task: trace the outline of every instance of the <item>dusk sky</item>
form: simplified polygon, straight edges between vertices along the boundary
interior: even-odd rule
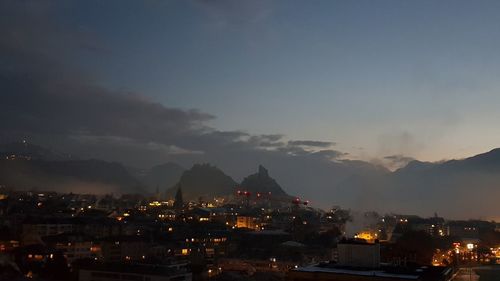
[[[500,70],[500,1],[234,1],[228,0],[150,1],[12,1],[0,1],[0,143],[24,140],[83,159],[94,158],[122,163],[130,167],[146,168],[171,161],[188,168],[194,163],[207,162],[214,164],[238,181],[256,171],[258,165],[263,164],[287,192],[320,201],[325,207],[335,201],[348,206],[363,202],[367,208],[382,209],[387,206],[378,202],[395,202],[392,208],[419,213],[422,187],[435,192],[433,176],[421,181],[407,180],[415,185],[415,196],[405,199],[407,181],[395,181],[391,192],[387,185],[387,168],[394,171],[412,160],[435,161],[465,158],[500,147],[500,84],[498,77]],[[494,196],[473,214],[463,214],[462,202],[470,199],[484,203],[484,194],[494,194],[497,180],[488,176],[470,177],[469,182],[451,177],[445,178],[450,189],[462,185],[453,206],[447,209],[436,200],[435,211],[445,210],[451,217],[496,215],[499,208]],[[480,178],[486,192],[471,192]],[[388,197],[373,198],[382,189]],[[389,196],[403,192],[397,200]],[[332,197],[324,198],[323,192],[327,190]],[[442,189],[444,199],[450,190]]]
[[[206,125],[223,131],[242,131],[252,134],[283,134],[285,139],[306,139],[336,142],[335,149],[349,154],[348,158],[370,160],[396,154],[432,161],[469,156],[497,147],[500,142],[499,81],[500,4],[496,1],[345,1],[206,1],[33,1],[22,5],[3,1],[17,17],[13,25],[34,24],[50,37],[36,39],[29,43],[66,65],[83,73],[97,84],[112,91],[130,92],[168,107],[184,109],[196,109],[214,116]],[[66,42],[57,34],[69,34],[74,42]]]
[[[242,130],[252,133],[281,133],[290,138],[319,139],[338,143],[337,148],[357,158],[381,157],[393,154],[404,154],[424,160],[435,160],[468,156],[496,147],[500,140],[498,79],[500,37],[499,2],[482,0],[475,4],[468,1],[323,1],[306,2],[296,1],[250,1],[236,3],[232,1],[171,1],[162,3],[130,4],[118,9],[113,4],[75,7],[70,19],[60,19],[95,34],[104,48],[109,49],[109,54],[93,57],[86,65],[102,83],[111,87],[139,92],[167,105],[200,109],[217,116],[212,126],[225,130]]]

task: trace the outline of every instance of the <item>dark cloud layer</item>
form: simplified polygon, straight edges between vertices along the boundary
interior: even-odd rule
[[[333,142],[318,141],[312,140],[291,140],[293,141],[289,141],[288,144],[294,146],[300,146],[315,147],[319,147],[324,148],[329,147],[335,145],[335,143]]]
[[[0,43],[0,91],[2,95],[0,106],[0,121],[1,137],[5,140],[22,136],[70,150],[85,157],[105,155],[110,159],[126,160],[123,154],[131,153],[127,163],[147,165],[150,156],[149,165],[182,154],[190,156],[223,152],[229,156],[237,151],[251,151],[270,150],[287,155],[320,157],[327,159],[340,157],[342,153],[324,149],[334,143],[310,140],[285,142],[282,134],[253,135],[242,131],[220,131],[205,125],[215,116],[195,109],[188,110],[170,107],[155,102],[137,93],[110,90],[99,85],[87,74],[65,62],[90,50],[99,50],[101,43],[87,32],[64,26],[51,17],[52,6],[50,2],[7,2],[2,3],[2,16],[0,30],[4,34]],[[202,4],[217,10],[234,9],[221,2],[211,3]],[[252,18],[261,9],[256,7],[256,12],[249,12]],[[317,147],[323,150],[317,153]]]
[[[166,107],[134,93],[128,93],[108,90],[96,84],[87,75],[65,63],[65,57],[79,54],[81,45],[93,44],[93,41],[82,35],[77,31],[62,29],[50,20],[50,4],[30,2],[15,3],[8,1],[2,4],[2,11],[11,11],[11,15],[2,13],[0,30],[3,35],[0,44],[0,91],[2,95],[0,106],[0,127],[4,134],[20,133],[29,135],[38,134],[48,134],[70,136],[106,136],[133,139],[139,141],[177,144],[181,137],[203,133],[209,129],[203,123],[215,117],[196,110],[184,110]]]
[[[0,106],[1,116],[0,126],[7,130],[18,130],[37,133],[100,135],[101,136],[117,136],[163,142],[172,140],[176,137],[191,133],[195,130],[203,130],[203,122],[214,117],[196,110],[187,111],[166,107],[131,94],[116,93],[97,87],[81,84],[70,84],[52,77],[38,77],[37,72],[9,73],[1,72],[0,77],[0,90],[3,94],[3,101]]]

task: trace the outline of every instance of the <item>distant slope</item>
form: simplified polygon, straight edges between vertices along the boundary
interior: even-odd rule
[[[142,183],[143,183],[149,192],[155,192],[157,187],[161,191],[170,188],[176,184],[180,179],[183,173],[186,169],[175,163],[171,162],[155,166],[148,170],[142,170],[135,174],[136,178]]]
[[[266,193],[271,192],[274,196],[283,197],[287,197],[288,195],[274,179],[269,176],[268,172],[269,171],[259,164],[258,172],[254,174],[248,176],[242,181],[241,185],[241,189],[247,191],[251,192],[252,194],[259,193]]]
[[[351,203],[358,201],[358,194],[365,196],[369,196],[367,192],[360,193],[351,189],[351,182],[356,181],[361,178],[378,178],[382,177],[391,172],[383,167],[362,161],[342,160],[334,161],[313,159],[306,157],[295,156],[288,159],[272,162],[266,162],[265,167],[269,168],[272,172],[272,176],[287,193],[299,197],[303,200],[311,200],[311,206],[328,209],[335,205],[339,205],[348,208],[352,206]]]
[[[355,206],[385,210],[399,211],[409,213],[431,215],[434,211],[449,217],[461,217],[465,212],[472,218],[491,218],[491,210],[497,210],[496,214],[500,214],[500,158],[500,148],[462,160],[452,160],[440,163],[434,163],[415,161],[410,162],[407,166],[392,173],[377,177],[363,175],[349,182],[342,183],[339,188],[352,191],[356,194],[348,204]]]
[[[72,160],[66,161],[26,160],[8,160],[2,159],[0,162],[0,184],[17,189],[28,189],[49,190],[65,192],[94,193],[100,194],[113,192],[117,193],[138,192],[142,192],[143,190],[140,183],[128,173],[126,169],[119,163],[112,163],[99,160]]]
[[[344,160],[332,161],[299,156],[279,156],[246,160],[247,155],[238,155],[223,165],[224,170],[243,179],[241,187],[252,192],[271,192],[275,195],[290,193],[299,196],[305,200],[311,200],[314,207],[328,208],[333,205],[362,210],[394,211],[405,213],[423,215],[431,215],[435,212],[451,218],[491,218],[500,219],[500,148],[465,159],[433,163],[429,162],[412,161],[399,170],[392,172],[378,165],[362,161]],[[0,184],[15,188],[63,191],[63,192],[96,193],[154,192],[158,185],[161,191],[167,189],[167,196],[173,197],[178,187],[182,187],[184,196],[188,200],[196,200],[200,197],[209,198],[215,196],[234,194],[238,185],[232,178],[216,167],[209,164],[197,164],[187,171],[172,162],[154,167],[141,173],[135,172],[136,178],[120,164],[96,160],[72,160],[69,156],[23,142],[0,146]],[[272,179],[264,167],[259,168],[259,173],[244,177],[251,164],[256,165],[263,159],[264,164],[272,170]],[[14,154],[16,160],[5,160]],[[286,191],[281,186],[286,187]]]
[[[200,197],[209,198],[213,198],[213,196],[222,196],[234,194],[237,183],[232,178],[216,167],[209,164],[195,164],[191,169],[184,171],[178,183],[167,191],[167,196],[173,197],[177,189],[181,186],[183,195],[185,200],[196,200]]]
[[[13,158],[23,159],[40,160],[54,161],[71,160],[71,156],[66,154],[56,152],[42,147],[34,144],[29,143],[25,141],[20,141],[22,142],[17,142],[4,144],[0,144],[0,159]]]

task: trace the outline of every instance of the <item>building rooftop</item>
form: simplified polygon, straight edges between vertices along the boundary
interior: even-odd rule
[[[174,268],[170,266],[154,265],[144,264],[134,264],[112,263],[102,263],[104,264],[97,263],[85,265],[80,268],[83,270],[95,271],[110,272],[116,272],[125,273],[140,274],[155,275],[168,276],[175,275],[184,272]]]
[[[378,243],[378,240],[375,240],[375,243],[369,242],[367,240],[360,238],[353,238],[345,239],[345,238],[340,241],[339,240],[339,244],[349,244],[366,245],[374,245]]]
[[[426,266],[418,267],[419,266],[411,267],[382,266],[376,269],[370,268],[353,267],[345,266],[340,266],[334,263],[321,263],[319,264],[293,269],[293,271],[304,272],[317,272],[337,274],[341,274],[363,276],[369,276],[391,278],[395,278],[411,280],[440,280],[439,277],[449,273],[450,269],[446,267],[428,267]]]
[[[262,230],[264,231],[260,231],[250,232],[246,234],[251,235],[262,236],[267,235],[269,236],[274,235],[278,236],[285,235],[289,235],[291,234],[282,230]]]

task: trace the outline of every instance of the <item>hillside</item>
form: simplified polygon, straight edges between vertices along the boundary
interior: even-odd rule
[[[281,187],[276,181],[276,180],[270,177],[267,169],[260,165],[259,164],[258,172],[254,174],[248,176],[242,181],[241,185],[241,189],[251,192],[252,194],[259,193],[267,193],[271,192],[275,196],[284,197],[288,195]]]
[[[56,152],[52,150],[33,144],[26,142],[28,141],[22,140],[24,141],[2,144],[0,144],[0,159],[25,159],[36,160],[57,161],[70,160],[72,159],[71,155]]]
[[[180,179],[183,173],[186,169],[175,163],[171,162],[155,166],[150,169],[146,170],[133,170],[132,174],[144,185],[148,192],[155,192],[157,187],[160,190],[164,190],[169,188],[175,185]]]
[[[216,167],[209,164],[195,164],[191,169],[184,171],[178,183],[167,190],[167,197],[173,197],[178,188],[181,187],[183,194],[185,200],[196,200],[201,197],[206,198],[212,198],[215,196],[224,196],[234,194],[237,183],[232,178]]]
[[[421,214],[423,209],[428,210],[428,215],[437,212],[449,217],[459,217],[464,208],[468,209],[471,217],[480,218],[489,213],[489,210],[497,210],[496,214],[500,214],[500,205],[498,199],[500,195],[500,148],[468,158],[435,163],[412,161],[406,166],[392,173],[376,176],[361,175],[339,185],[338,189],[348,190],[353,195],[345,200],[345,204],[349,206],[359,206],[363,208]]]
[[[21,159],[13,160],[8,160],[2,159],[0,162],[0,184],[17,189],[32,189],[58,191],[64,192],[95,193],[99,194],[115,192],[114,193],[142,192],[143,190],[140,183],[128,173],[126,169],[119,163],[112,163],[99,160],[73,160],[57,161],[35,160],[25,160]]]

